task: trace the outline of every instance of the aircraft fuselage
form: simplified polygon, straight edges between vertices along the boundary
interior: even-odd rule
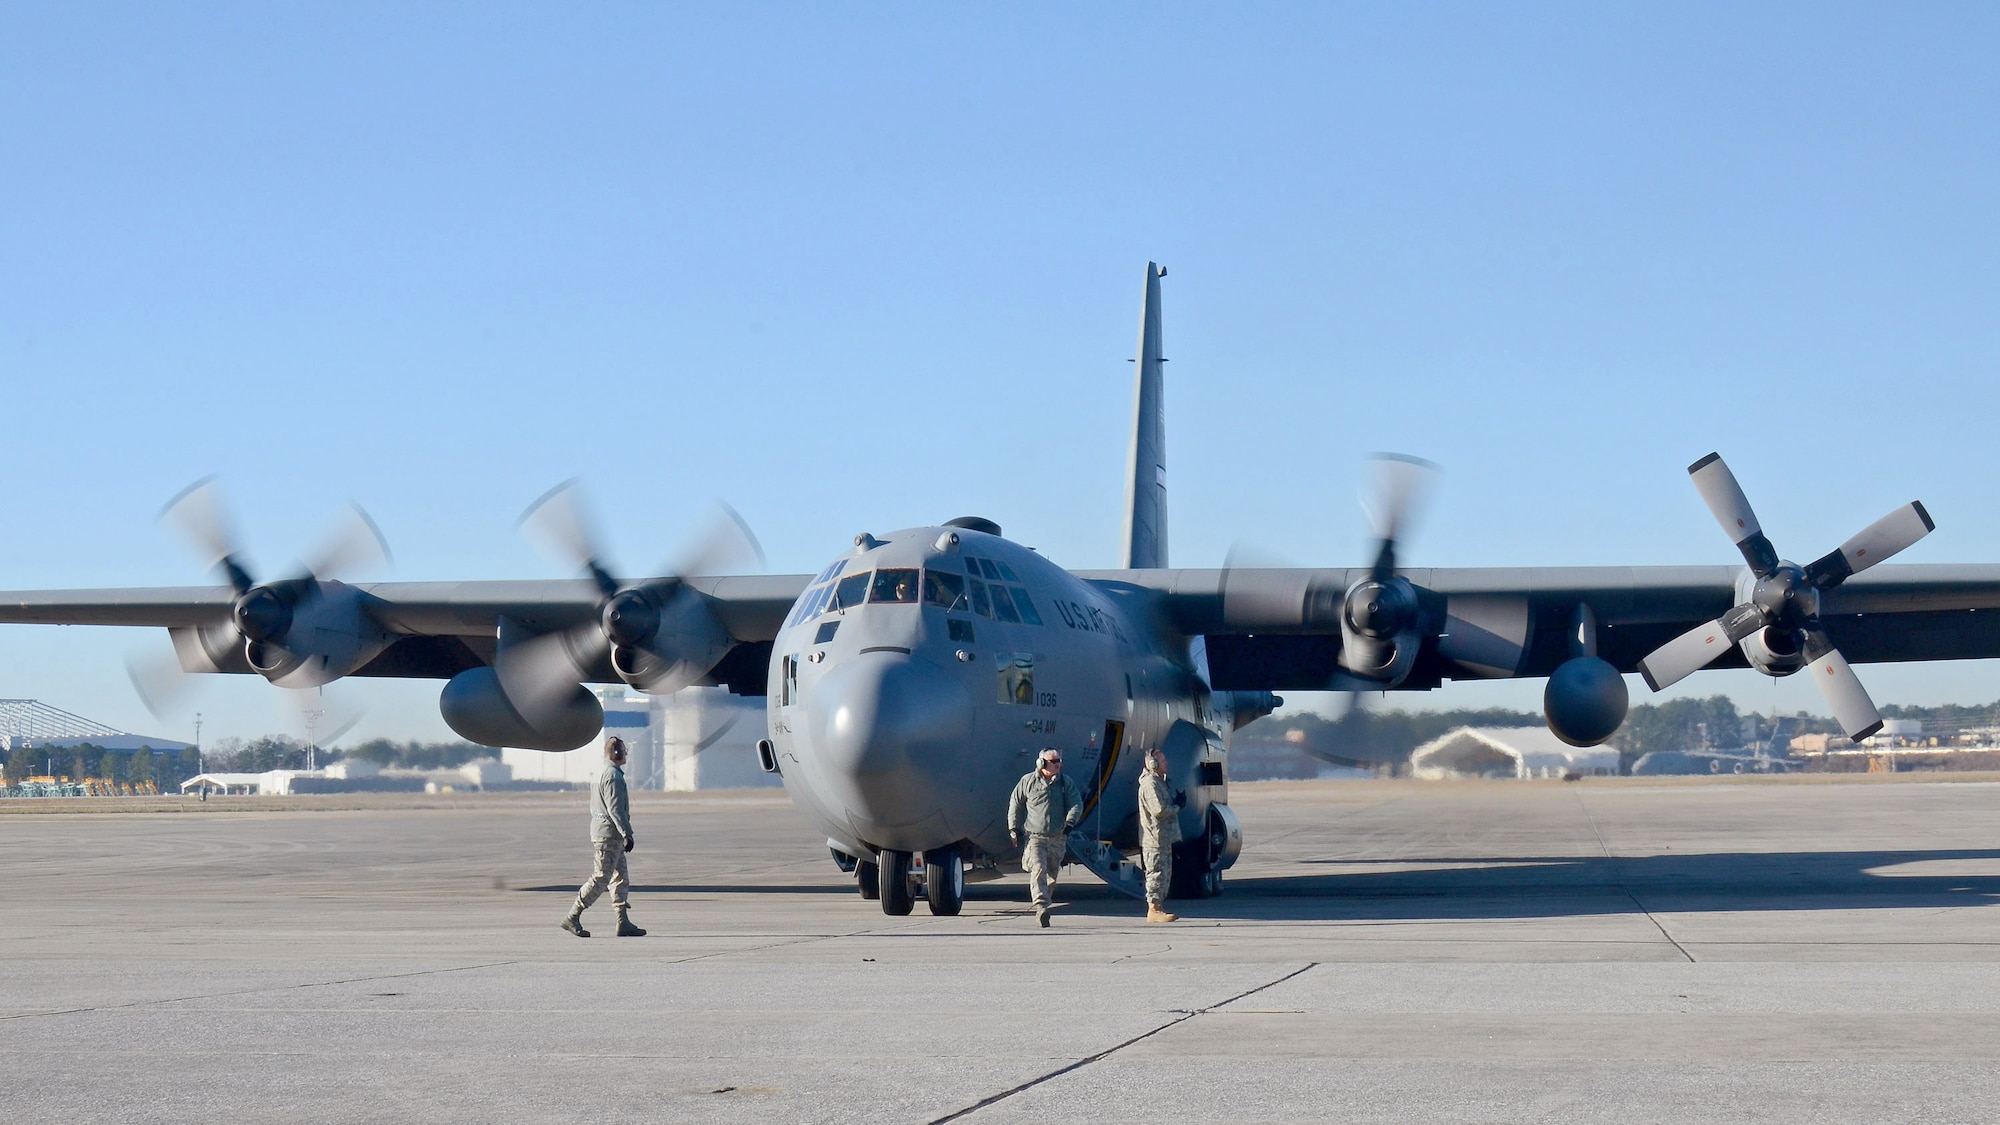
[[[770,673],[769,734],[787,791],[835,849],[866,862],[885,849],[917,854],[954,845],[974,867],[1015,867],[1005,816],[1008,795],[1045,746],[1058,748],[1087,805],[1081,831],[1128,851],[1138,847],[1136,788],[1145,750],[1166,750],[1172,783],[1189,796],[1182,814],[1183,837],[1200,841],[1226,813],[1225,737],[1232,728],[1234,696],[1208,689],[1200,646],[1167,627],[1141,592],[1089,583],[1006,538],[968,527],[944,526],[859,537],[856,547],[822,571],[796,603],[775,643]]]

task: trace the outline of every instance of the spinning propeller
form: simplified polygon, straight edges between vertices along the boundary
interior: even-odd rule
[[[1360,499],[1378,543],[1369,577],[1348,588],[1341,604],[1342,647],[1339,661],[1349,676],[1336,676],[1336,690],[1372,690],[1393,686],[1407,676],[1423,639],[1417,634],[1422,608],[1415,585],[1396,573],[1397,542],[1406,535],[1437,468],[1429,461],[1400,454],[1378,454],[1371,456],[1371,480]]]
[[[597,671],[607,654],[618,677],[647,693],[671,693],[707,673],[734,642],[707,609],[704,600],[685,587],[685,576],[712,574],[763,559],[760,546],[740,516],[724,504],[662,576],[634,582],[617,578],[605,560],[596,526],[575,480],[563,482],[532,504],[520,519],[521,528],[585,572],[601,594],[596,617],[571,627],[503,645],[494,667],[508,696],[527,709],[543,709],[569,696],[579,683],[601,678]]]
[[[360,718],[359,707],[326,698],[321,688],[354,670],[368,653],[370,627],[358,610],[357,593],[340,579],[387,565],[392,558],[380,530],[360,507],[349,504],[293,577],[260,583],[251,573],[217,479],[202,478],[169,501],[159,519],[187,539],[235,592],[227,622],[199,629],[200,644],[214,664],[232,663],[238,650],[253,669],[287,691],[286,699],[320,741],[331,741]],[[192,682],[178,660],[134,659],[127,662],[134,686],[148,710],[161,717]],[[301,642],[306,637],[331,647],[316,650]]]
[[[1744,600],[1722,616],[1662,645],[1640,662],[1639,671],[1655,692],[1712,663],[1730,647],[1761,631],[1764,646],[1774,653],[1800,656],[1847,736],[1856,742],[1876,732],[1882,724],[1878,711],[1844,659],[1826,635],[1820,616],[1820,594],[1919,541],[1935,527],[1920,501],[1899,507],[1821,558],[1803,567],[1779,558],[1731,471],[1715,452],[1689,467],[1693,482],[1725,533],[1730,535],[1749,566],[1751,580],[1739,586]]]

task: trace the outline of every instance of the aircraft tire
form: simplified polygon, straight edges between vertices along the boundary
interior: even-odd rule
[[[956,916],[961,912],[963,901],[963,869],[959,850],[955,845],[925,852],[925,895],[931,914],[935,916]]]
[[[1202,839],[1174,844],[1174,866],[1169,892],[1169,899],[1191,900],[1211,897],[1209,876],[1214,872],[1208,861]]]
[[[856,868],[857,880],[860,897],[865,900],[874,900],[880,897],[880,868],[876,862],[868,860],[858,860]]]
[[[880,868],[879,885],[882,908],[886,916],[905,916],[910,914],[915,904],[910,885],[910,853],[890,850],[879,852]]]

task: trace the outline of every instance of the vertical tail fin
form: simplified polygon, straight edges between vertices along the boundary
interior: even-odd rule
[[[1151,262],[1147,263],[1135,378],[1133,429],[1128,468],[1123,567],[1127,569],[1162,568],[1168,566],[1164,397],[1161,349],[1160,279],[1166,275],[1165,268]]]

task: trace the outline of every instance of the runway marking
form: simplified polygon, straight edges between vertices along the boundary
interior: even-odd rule
[[[1666,941],[1674,946],[1689,963],[1695,963],[1696,959],[1682,944],[1669,933],[1662,923],[1620,879],[1614,883],[1636,909],[1650,921]],[[1605,857],[1613,862],[1614,872],[1621,866],[1617,861],[1621,858],[1612,854],[1594,817],[1584,802],[1581,790],[1576,790],[1575,796],[1579,808],[1583,813]]]
[[[940,1125],[957,1120],[1056,1078],[1071,1073],[1201,1015],[1212,1012],[1299,976],[1318,966],[1320,962],[1310,962],[1302,967],[1206,1007],[1180,1013],[1176,1018],[1113,1046],[1003,1091],[989,1096],[969,1106],[929,1121],[925,1125]]]

